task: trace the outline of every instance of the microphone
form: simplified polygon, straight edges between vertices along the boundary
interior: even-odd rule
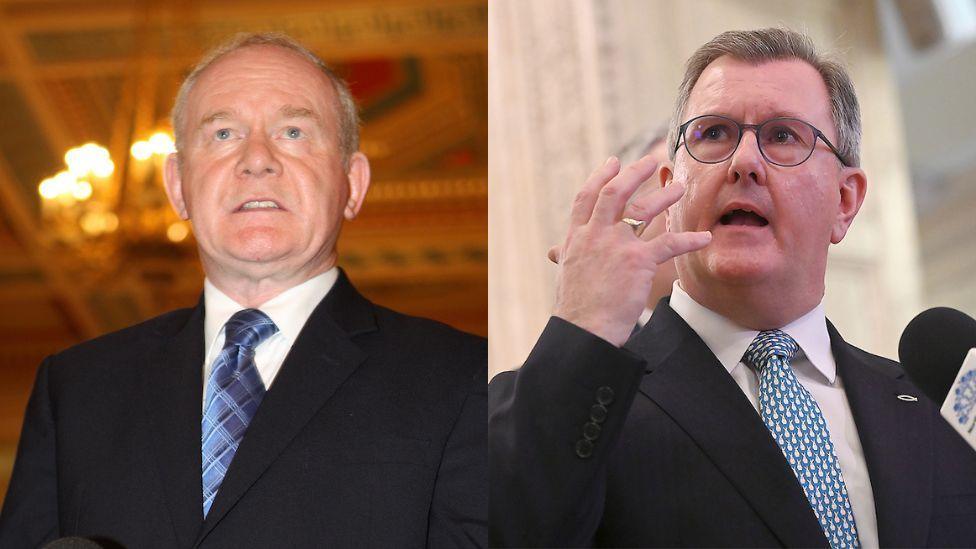
[[[906,327],[899,342],[899,358],[909,377],[928,397],[941,406],[941,414],[972,447],[976,450],[976,320],[957,310],[944,307],[937,307],[925,311],[916,316]]]
[[[970,349],[976,348],[976,320],[957,310],[945,307],[936,307],[925,311],[916,316],[906,327],[900,339],[898,352],[900,361],[912,381],[932,400],[939,404],[944,402],[964,360]]]

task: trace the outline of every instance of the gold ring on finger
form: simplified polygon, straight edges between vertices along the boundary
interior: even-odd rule
[[[639,236],[643,231],[645,227],[646,223],[645,221],[633,219],[634,218],[624,217],[620,221],[630,226],[634,230],[635,235]]]

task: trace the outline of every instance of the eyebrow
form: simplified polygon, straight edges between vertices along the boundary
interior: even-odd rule
[[[286,118],[306,118],[318,121],[320,118],[318,114],[309,108],[301,107],[296,107],[289,105],[284,105],[279,109],[279,113]],[[209,114],[201,119],[198,128],[206,126],[218,120],[233,118],[237,114],[233,111],[229,110],[220,110]]]
[[[198,127],[203,127],[214,122],[218,120],[232,118],[234,114],[232,111],[226,110],[221,110],[212,113],[202,118]]]
[[[781,110],[779,111],[772,111],[776,114],[767,119],[780,118],[791,118],[803,120],[805,121],[808,117],[808,114],[803,114],[796,112],[788,110]]]
[[[285,105],[279,109],[279,113],[286,118],[308,118],[316,120],[316,121],[320,119],[319,115],[311,109],[303,107],[296,107],[289,105]]]
[[[791,118],[798,119],[803,121],[807,121],[807,115],[789,110],[773,110],[762,112],[767,115],[761,118],[758,123],[777,118]],[[715,112],[706,112],[695,116],[712,115],[718,115],[742,122],[740,118],[731,114],[727,111],[717,111]]]

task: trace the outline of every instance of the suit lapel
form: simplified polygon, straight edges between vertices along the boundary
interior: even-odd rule
[[[892,367],[886,368],[869,360],[867,355],[844,342],[834,327],[828,322],[833,351],[862,445],[873,492],[877,517],[880,546],[924,546],[927,539],[932,497],[932,460],[931,419],[928,408],[921,400],[916,402],[899,400],[897,395],[908,395],[923,398],[917,389],[908,382],[903,372]]]
[[[341,272],[335,285],[308,319],[256,413],[238,450],[197,539],[197,544],[202,541],[272,463],[314,415],[331,397],[367,356],[350,338],[354,335],[376,329],[372,305],[357,292]]]
[[[818,522],[791,468],[760,417],[731,377],[700,338],[663,300],[655,310],[648,326],[633,337],[625,346],[647,359],[648,369],[639,390],[658,405],[681,426],[738,490],[773,533],[786,546],[825,546],[826,541]]]
[[[177,329],[176,334],[163,334],[163,344],[147,356],[148,367],[146,371],[143,400],[146,404],[150,428],[146,431],[153,451],[160,481],[174,527],[179,546],[189,546],[202,522],[201,447],[202,367],[204,359],[203,322],[204,310],[202,298],[185,324]]]

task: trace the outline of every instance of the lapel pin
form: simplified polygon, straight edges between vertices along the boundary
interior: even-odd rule
[[[917,402],[918,398],[914,396],[906,394],[897,395],[897,399],[907,402]]]

